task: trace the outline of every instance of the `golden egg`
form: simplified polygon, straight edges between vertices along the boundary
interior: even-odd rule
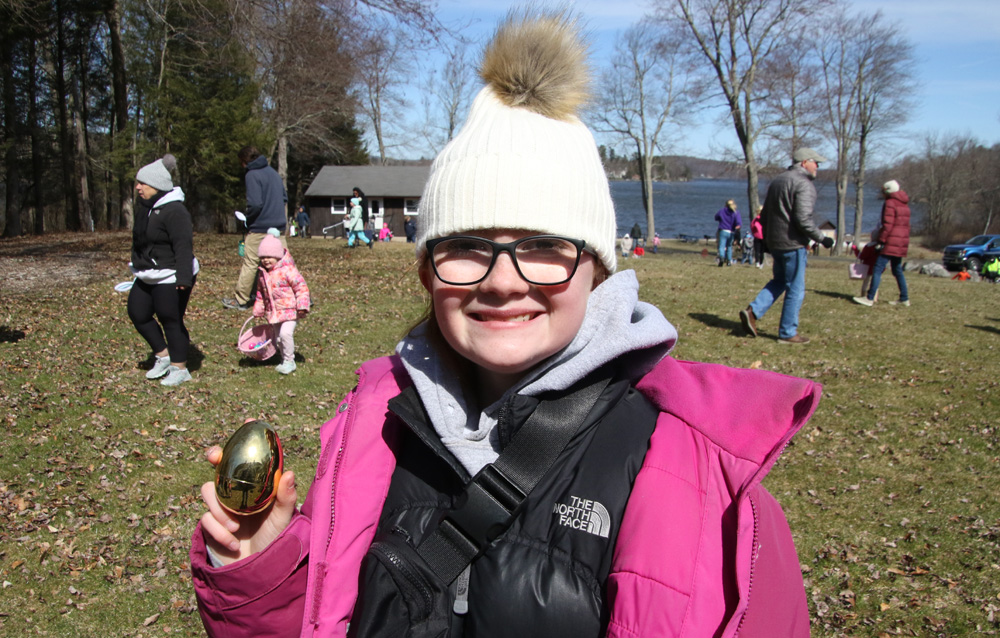
[[[281,475],[283,464],[281,443],[275,430],[265,421],[255,420],[246,423],[233,434],[224,447],[221,460],[216,467],[215,484],[216,493],[221,504],[229,511],[242,515],[256,513],[267,507],[275,497],[276,487]]]

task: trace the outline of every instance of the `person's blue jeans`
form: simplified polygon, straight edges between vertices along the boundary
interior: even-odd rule
[[[371,241],[363,230],[359,231],[350,231],[348,237],[348,246],[353,247],[356,239],[360,240],[366,245],[372,242]]]
[[[717,237],[718,251],[718,259],[724,263],[728,263],[732,261],[732,252],[733,234],[731,230],[725,230],[719,229]]]
[[[899,301],[908,301],[908,288],[902,267],[902,258],[898,256],[886,256],[879,253],[872,274],[872,280],[867,295],[868,300],[873,300],[878,290],[882,274],[887,264],[891,264],[891,271],[897,282],[900,293]]]
[[[779,338],[786,339],[797,335],[800,309],[804,300],[805,288],[805,274],[807,263],[807,252],[805,247],[790,251],[771,251],[773,259],[772,278],[759,293],[750,306],[756,319],[761,319],[779,297],[785,294],[779,327]]]

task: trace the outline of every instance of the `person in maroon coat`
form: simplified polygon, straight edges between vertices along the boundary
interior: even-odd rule
[[[899,286],[900,296],[898,301],[889,301],[891,305],[910,306],[907,286],[902,267],[902,258],[907,255],[910,231],[910,209],[908,205],[909,198],[896,180],[890,180],[883,185],[882,194],[885,200],[882,210],[881,225],[875,238],[879,252],[873,271],[871,284],[865,297],[853,297],[856,303],[867,306],[872,306],[880,284],[881,276],[887,264],[891,264],[892,272]]]

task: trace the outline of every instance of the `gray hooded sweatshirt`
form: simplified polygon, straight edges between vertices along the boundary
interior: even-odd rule
[[[677,338],[676,330],[655,306],[638,300],[638,282],[633,270],[625,270],[614,275],[594,289],[590,295],[584,320],[576,336],[565,348],[531,370],[496,402],[482,409],[469,404],[456,370],[428,339],[425,324],[418,326],[398,344],[396,348],[435,429],[446,447],[472,475],[499,456],[499,436],[495,429],[500,408],[513,392],[525,396],[537,396],[545,392],[566,390],[598,368],[622,356],[629,356],[626,370],[632,379],[638,379],[654,367],[672,348]]]

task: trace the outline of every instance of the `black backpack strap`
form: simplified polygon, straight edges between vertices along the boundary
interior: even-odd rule
[[[417,548],[417,552],[443,582],[449,584],[497,538],[509,527],[526,497],[548,471],[584,421],[609,383],[610,378],[603,378],[555,401],[542,401],[514,436],[495,462],[483,467],[466,487],[455,508],[448,512],[437,528]]]

